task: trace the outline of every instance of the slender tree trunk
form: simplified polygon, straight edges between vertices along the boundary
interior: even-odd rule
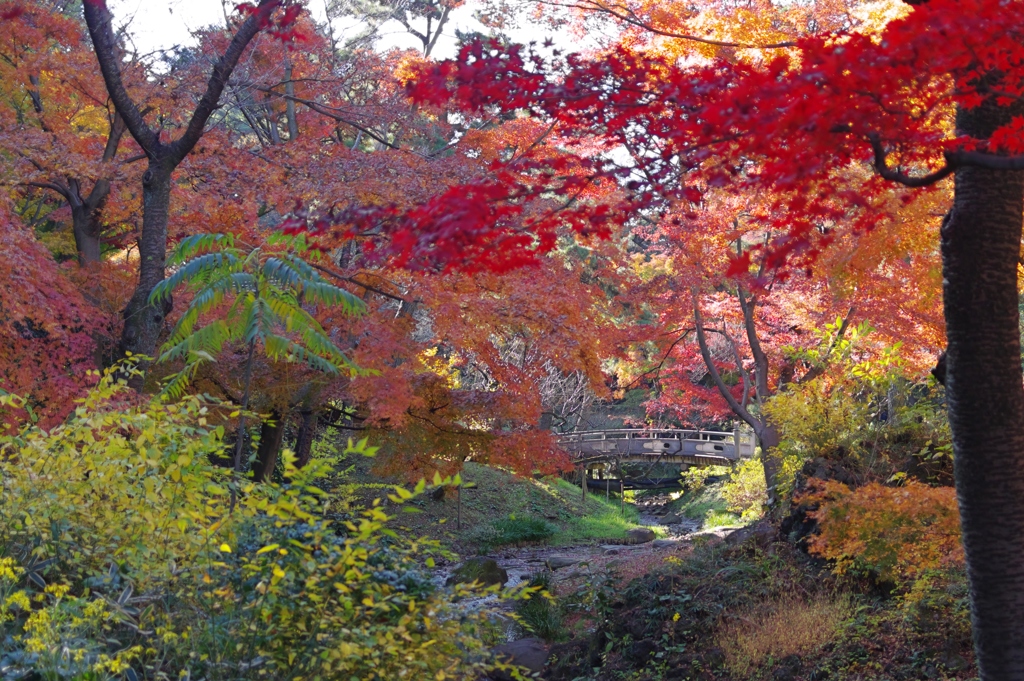
[[[300,412],[300,422],[295,444],[296,466],[301,468],[308,464],[311,456],[311,451],[316,432],[317,418],[317,413],[312,410],[304,410]]]
[[[762,416],[762,426],[757,434],[761,450],[761,458],[766,485],[767,501],[769,507],[774,508],[778,504],[777,487],[782,468],[782,460],[777,448],[780,442],[780,438],[777,428]]]
[[[782,465],[776,451],[780,439],[776,427],[762,414],[753,415],[746,405],[746,395],[742,396],[742,402],[733,395],[718,370],[708,345],[704,321],[696,291],[692,291],[696,336],[703,361],[719,392],[734,413],[753,429],[761,445],[762,460],[769,506],[775,507],[777,500],[775,493]],[[753,315],[753,303],[745,299],[741,289],[740,298],[750,344],[755,354],[755,396],[759,404],[772,395],[768,389],[768,357],[761,351]],[[742,358],[736,355],[737,366],[741,367]]]
[[[285,431],[285,425],[283,415],[276,410],[271,413],[271,418],[262,424],[261,429],[260,443],[257,452],[256,460],[253,466],[253,477],[256,482],[260,482],[270,479],[276,466],[279,452],[282,444]]]
[[[156,305],[149,304],[149,297],[154,287],[164,279],[170,202],[171,180],[174,164],[164,159],[152,159],[143,177],[143,226],[138,244],[140,260],[138,284],[124,312],[125,321],[120,344],[121,351],[153,357],[155,353],[164,318],[171,308],[170,298]]]
[[[955,457],[955,477],[971,593],[974,642],[982,680],[1024,680],[1024,389],[1022,385],[1017,287],[1024,201],[1024,173],[966,167],[956,171],[954,205],[941,230],[944,283],[944,304],[948,346],[946,356],[946,391]],[[957,113],[958,133],[984,139],[1019,112],[990,103]]]
[[[286,66],[285,72],[286,84],[285,82],[286,103],[286,116],[290,142],[296,141],[299,133],[296,116],[296,110],[294,98],[295,92],[293,78],[293,68],[290,62]]]
[[[236,474],[242,471],[242,453],[246,438],[246,417],[245,412],[248,408],[250,395],[253,361],[255,346],[255,341],[251,341],[249,345],[245,374],[245,385],[242,399],[240,420],[234,458],[234,471]]]

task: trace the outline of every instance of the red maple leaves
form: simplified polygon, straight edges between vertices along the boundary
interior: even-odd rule
[[[625,179],[632,210],[657,210],[668,204],[700,201],[699,186],[729,187],[738,192],[771,192],[776,198],[774,215],[765,227],[778,235],[769,246],[773,266],[791,262],[805,268],[833,239],[832,226],[868,231],[887,217],[876,202],[891,186],[884,178],[913,181],[946,163],[973,163],[977,160],[957,151],[1018,153],[1021,119],[994,135],[990,145],[951,136],[947,122],[955,103],[971,108],[992,92],[1012,101],[1024,95],[1022,32],[1014,15],[1024,13],[1023,7],[980,0],[935,0],[918,6],[904,18],[889,23],[878,35],[838,33],[801,38],[790,50],[767,51],[761,61],[713,60],[678,62],[618,45],[594,60],[575,56],[544,58],[521,46],[478,40],[463,46],[456,60],[423,66],[408,87],[409,96],[426,105],[454,103],[468,111],[510,116],[523,111],[550,123],[559,138],[599,140],[606,150],[629,148],[632,160],[614,169],[605,163],[599,175]],[[498,189],[458,196],[459,212],[471,213],[467,202],[493,202]],[[882,173],[850,178],[850,167],[872,163]],[[732,275],[746,270],[739,260],[729,269]],[[418,230],[426,227],[421,213],[415,220]],[[543,182],[543,168],[530,169]],[[1005,74],[995,84],[991,73]],[[548,190],[559,193],[557,180]],[[560,176],[553,168],[546,177]]]

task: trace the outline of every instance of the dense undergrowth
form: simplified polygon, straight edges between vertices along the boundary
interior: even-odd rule
[[[225,451],[223,424],[232,407],[195,395],[178,402],[141,399],[108,374],[64,424],[48,432],[34,426],[0,437],[0,641],[0,677],[7,679],[417,679],[477,679],[493,665],[489,650],[499,637],[489,612],[460,606],[469,588],[440,589],[430,573],[436,561],[456,559],[443,545],[468,553],[509,545],[594,543],[622,538],[638,521],[636,509],[556,478],[531,479],[468,462],[461,479],[436,481],[436,496],[396,488],[367,474],[368,443],[349,444],[340,455],[322,441],[311,464],[299,471],[286,454],[280,483],[259,485],[211,463]],[[521,625],[554,644],[546,679],[559,680],[765,679],[775,680],[969,678],[974,674],[955,498],[945,483],[951,459],[935,390],[861,368],[849,380],[811,383],[782,394],[768,406],[784,436],[788,517],[759,521],[766,495],[760,462],[751,460],[726,471],[691,471],[671,510],[709,526],[755,524],[724,541],[706,535],[681,548],[577,568],[557,585],[548,572],[534,575],[516,609]],[[400,523],[389,522],[391,511],[403,511]]]
[[[0,504],[0,677],[7,679],[285,679],[444,679],[474,677],[491,665],[486,647],[494,640],[487,611],[460,611],[453,603],[468,589],[438,590],[426,571],[443,552],[437,544],[403,537],[387,528],[388,517],[376,504],[361,508],[342,495],[326,493],[319,484],[337,463],[324,458],[299,471],[286,462],[286,483],[255,485],[209,463],[226,448],[217,412],[228,406],[193,396],[176,403],[140,400],[109,373],[64,424],[48,432],[33,426],[0,439],[2,486]],[[347,447],[349,456],[372,454],[364,441]],[[394,490],[394,500],[415,500],[416,492]]]
[[[524,620],[553,642],[553,662],[545,677],[554,681],[656,681],[678,679],[802,681],[881,679],[967,679],[977,676],[972,654],[969,605],[955,496],[950,486],[952,461],[940,387],[906,379],[894,348],[876,357],[848,353],[837,362],[843,371],[789,388],[765,406],[784,438],[778,452],[784,463],[781,485],[787,502],[770,517],[723,540],[704,536],[689,549],[647,562],[639,573],[633,564],[621,564],[594,583],[583,630],[578,626],[579,592],[563,592],[554,601],[521,604]],[[730,470],[690,471],[685,492],[672,501],[672,510],[709,526],[754,521],[763,511],[764,487],[759,462],[753,461]]]
[[[598,624],[590,635],[553,646],[554,664],[544,678],[562,681],[593,680],[750,679],[776,680],[970,678],[977,673],[973,668],[965,582],[962,572],[934,573],[914,591],[897,595],[879,593],[873,582],[837,578],[822,564],[787,543],[758,541],[757,537],[737,545],[716,541],[697,547],[685,557],[670,557],[650,573],[622,587],[610,579],[605,596],[594,600]]]

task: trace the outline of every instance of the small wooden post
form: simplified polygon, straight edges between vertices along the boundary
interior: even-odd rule
[[[461,530],[461,496],[462,484],[457,487],[457,530]]]
[[[581,466],[581,478],[582,500],[584,504],[586,502],[587,486],[587,471],[585,464]]]
[[[620,494],[620,513],[624,518],[624,483],[621,476],[619,480]]]
[[[605,478],[606,486],[606,502],[608,502],[610,498],[610,478]]]

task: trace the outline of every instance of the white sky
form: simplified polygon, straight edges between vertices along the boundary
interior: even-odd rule
[[[180,45],[194,45],[190,31],[212,24],[224,25],[224,7],[220,0],[111,0],[110,5],[115,17],[115,27],[129,21],[129,30],[138,49],[143,54]],[[456,43],[455,30],[484,30],[472,17],[472,7],[465,5],[454,11],[432,55],[435,59],[454,56]],[[551,37],[559,46],[576,51],[590,47],[574,37],[567,36],[564,31],[553,34],[549,27],[537,25],[509,31],[512,38],[520,42],[539,41]],[[383,50],[394,47],[407,48],[421,48],[419,41],[405,32],[403,27],[395,21],[383,27],[384,38],[379,45]],[[324,21],[325,0],[309,0],[308,5],[317,21]],[[227,6],[230,13],[238,0],[229,0]]]

